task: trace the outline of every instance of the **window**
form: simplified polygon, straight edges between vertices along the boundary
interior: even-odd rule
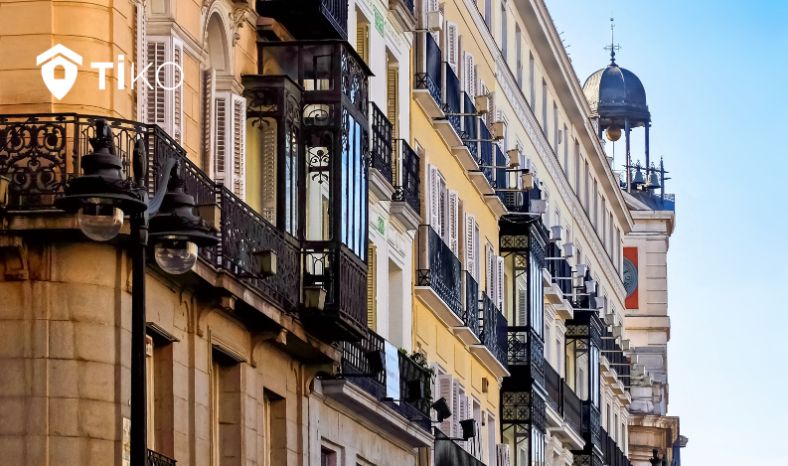
[[[594,179],[591,184],[592,184],[592,188],[591,201],[589,207],[589,216],[592,224],[594,228],[598,230],[598,219],[596,207],[598,201],[597,186],[597,181]]]
[[[147,443],[149,448],[171,457],[174,456],[174,445],[172,441],[172,434],[174,425],[172,392],[173,388],[173,348],[170,340],[157,334],[146,334],[146,384],[148,429],[147,430]]]
[[[287,464],[287,423],[286,402],[285,398],[265,388],[263,394],[264,434],[266,438],[266,443],[265,447],[269,465]]]
[[[399,69],[398,62],[391,53],[387,51],[387,92],[386,96],[387,100],[387,116],[392,125],[392,141],[396,140],[400,138],[399,125]]]
[[[529,301],[530,327],[541,337],[543,337],[544,317],[544,290],[542,282],[542,267],[536,258],[535,253],[531,252],[529,259],[529,270],[528,274],[529,294]]]
[[[157,124],[167,132],[176,142],[183,143],[183,84],[183,77],[181,73],[183,68],[183,43],[179,38],[172,36],[148,36],[146,41],[147,53],[144,63],[138,65],[138,69],[144,69],[147,65],[147,81],[151,87],[139,86],[148,88],[144,91],[146,104],[144,109],[143,122]]]
[[[543,78],[542,83],[542,127],[544,135],[547,136],[549,131],[548,124],[548,94],[546,81]]]
[[[583,206],[588,214],[589,208],[589,195],[590,187],[589,168],[589,164],[586,159],[584,162],[584,171],[583,175],[584,185],[584,189]]]
[[[214,126],[216,130],[214,144],[214,174],[216,181],[223,183],[235,194],[241,198],[245,198],[245,181],[246,176],[245,167],[246,129],[246,98],[228,91],[215,92],[214,107]]]
[[[493,31],[493,21],[492,17],[493,7],[493,0],[485,0],[485,4],[484,17],[485,23],[489,31]]]
[[[211,380],[211,418],[212,422],[211,441],[214,465],[224,466],[238,462],[241,449],[240,441],[242,437],[241,422],[241,368],[237,360],[229,356],[226,352],[215,347],[212,353]]]
[[[568,181],[569,177],[569,144],[567,140],[568,136],[568,129],[565,124],[563,127],[563,137],[564,141],[563,146],[563,166],[564,172]]]
[[[560,136],[561,138],[560,131],[558,121],[558,109],[557,104],[554,100],[553,105],[553,128],[554,134],[553,149],[556,155],[558,154],[558,149],[560,142]]]
[[[428,166],[429,178],[429,215],[430,225],[437,235],[442,238],[455,254],[458,255],[459,244],[458,243],[458,236],[459,198],[457,192],[448,189],[444,177],[436,167]]]
[[[501,50],[504,62],[508,60],[508,21],[506,5],[505,0],[501,4]]]
[[[361,126],[348,112],[345,116],[344,127],[349,141],[344,145],[342,159],[342,186],[340,191],[341,199],[341,241],[351,249],[355,254],[363,259],[366,255],[367,211],[367,187],[364,168],[365,158],[363,150],[363,140],[365,136]],[[323,189],[318,185],[316,189]]]
[[[376,247],[370,243],[368,247],[367,260],[367,326],[374,331],[377,327],[377,258]]]
[[[458,73],[457,64],[459,56],[458,50],[459,48],[459,38],[456,24],[451,22],[446,22],[446,51],[447,61],[455,73]]]
[[[326,447],[321,447],[321,466],[338,466],[337,459],[337,452]]]
[[[515,30],[516,68],[516,77],[519,89],[522,89],[523,83],[523,74],[522,51],[522,43],[521,30],[519,24],[517,24]]]
[[[579,142],[575,139],[574,157],[575,161],[574,166],[575,172],[575,176],[573,188],[574,188],[575,194],[579,196],[580,190],[580,184],[581,162],[580,147]]]
[[[369,23],[360,11],[356,9],[357,19],[356,50],[359,56],[363,59],[365,63],[369,63]]]
[[[533,111],[535,108],[535,63],[533,54],[529,51],[528,73],[529,75],[529,103]]]

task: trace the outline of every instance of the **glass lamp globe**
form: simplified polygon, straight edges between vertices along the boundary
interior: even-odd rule
[[[607,128],[606,132],[606,136],[609,141],[614,142],[619,140],[622,134],[621,129],[620,127],[615,126],[611,126]]]
[[[80,230],[90,239],[101,242],[110,240],[117,236],[123,226],[124,218],[124,212],[119,208],[110,203],[105,200],[98,198],[88,198],[81,208],[77,212],[77,220]]]
[[[154,249],[154,255],[156,262],[161,269],[170,274],[176,275],[185,273],[192,269],[197,260],[198,254],[198,247],[194,242],[174,237],[170,237],[156,243]]]

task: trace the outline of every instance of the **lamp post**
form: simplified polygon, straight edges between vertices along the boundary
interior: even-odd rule
[[[147,416],[145,334],[146,336],[145,290],[146,251],[150,239],[153,244],[156,262],[166,273],[179,274],[189,271],[197,260],[198,247],[217,244],[218,238],[194,212],[194,198],[184,192],[180,171],[180,161],[169,159],[164,167],[164,176],[153,198],[148,198],[146,183],[147,168],[146,147],[143,139],[136,140],[132,163],[134,179],[125,178],[121,172],[122,164],[120,158],[115,152],[112,131],[105,120],[99,118],[95,123],[95,137],[89,139],[93,152],[82,157],[81,164],[84,174],[68,182],[64,196],[56,201],[56,205],[67,212],[76,213],[80,230],[89,238],[96,241],[109,241],[120,232],[126,214],[130,216],[130,238],[129,253],[132,259],[131,398],[131,466],[144,466],[146,462]]]

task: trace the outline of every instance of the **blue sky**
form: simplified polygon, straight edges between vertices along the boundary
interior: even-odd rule
[[[682,456],[684,466],[729,466],[788,465],[788,405],[785,334],[788,329],[788,309],[782,294],[788,290],[788,257],[785,188],[788,171],[785,143],[788,123],[788,2],[764,0],[756,2],[699,0],[688,1],[546,0],[558,30],[564,39],[580,80],[608,63],[609,17],[616,18],[617,63],[637,74],[645,85],[652,117],[651,154],[663,157],[673,179],[667,187],[677,195],[677,229],[671,241],[669,256],[669,310],[673,326],[669,352],[670,414],[681,416],[682,433],[691,439]]]

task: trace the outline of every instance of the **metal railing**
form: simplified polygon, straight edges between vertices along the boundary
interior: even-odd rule
[[[551,406],[554,410],[560,414],[563,414],[563,387],[564,385],[562,379],[558,373],[549,363],[545,363],[544,366],[546,388],[548,395],[547,404]]]
[[[299,302],[301,264],[299,247],[295,238],[279,230],[226,188],[214,182],[198,167],[187,158],[185,150],[158,126],[120,119],[69,113],[62,114],[0,115],[0,173],[11,178],[8,210],[12,212],[53,211],[55,198],[62,197],[67,180],[79,175],[82,157],[90,151],[89,138],[94,135],[94,123],[97,118],[106,119],[113,132],[116,152],[122,160],[122,172],[128,178],[132,176],[130,162],[135,142],[140,139],[145,141],[148,154],[147,178],[149,191],[153,194],[163,175],[162,171],[168,159],[180,160],[185,191],[194,196],[197,206],[216,206],[220,211],[218,234],[221,241],[217,246],[199,249],[200,257],[216,269],[226,271],[256,290],[286,311],[293,311]],[[273,250],[277,255],[277,274],[266,278],[259,277],[259,251]]]
[[[481,303],[481,341],[505,367],[508,362],[508,336],[507,331],[508,325],[505,317],[485,292],[483,293]]]
[[[420,159],[418,154],[403,140],[397,141],[401,148],[399,152],[398,175],[399,180],[396,183],[393,198],[396,201],[405,201],[415,212],[420,214]]]
[[[459,259],[432,227],[428,225],[422,225],[419,229],[419,247],[421,256],[420,267],[417,271],[417,286],[430,286],[455,315],[461,317],[463,308],[462,297],[462,287],[461,264]]]
[[[507,171],[505,167],[507,166],[507,158],[502,151],[500,146],[496,144],[495,147],[495,157],[494,157],[496,169],[495,170],[495,181],[493,186],[498,189],[505,189],[509,187],[507,181]]]
[[[480,123],[479,137],[482,141],[480,142],[477,163],[481,166],[481,170],[490,185],[494,187],[494,169],[492,168],[494,165],[494,153],[493,148],[494,144],[490,140],[492,136],[486,124]]]
[[[348,4],[347,0],[320,0],[320,4],[321,12],[340,34],[342,37],[347,38],[348,10]]]
[[[507,329],[508,340],[507,345],[507,358],[509,366],[522,365],[530,365],[529,352],[529,326],[509,326]]]
[[[443,63],[445,79],[445,95],[443,96],[442,109],[447,114],[446,117],[459,136],[464,139],[463,135],[462,120],[461,116],[459,115],[462,111],[462,106],[460,84],[459,78],[451,66],[447,61]]]
[[[618,377],[628,389],[630,384],[631,370],[630,362],[629,358],[625,356],[623,351],[609,330],[607,326],[603,326],[602,331],[602,343],[601,347],[602,353],[610,363],[612,368],[616,373]]]
[[[432,34],[428,32],[421,32],[421,39],[423,42],[423,58],[423,68],[416,73],[414,80],[414,89],[427,89],[435,102],[440,105],[442,101],[441,74],[442,61],[441,60],[441,50]]]
[[[469,328],[476,336],[480,336],[481,332],[479,317],[479,286],[477,281],[472,277],[470,273],[466,271],[464,274],[465,280],[465,307],[462,315],[462,319],[465,326]]]
[[[479,135],[478,126],[479,118],[476,113],[476,109],[472,97],[465,92],[462,92],[462,110],[463,114],[462,121],[462,129],[461,136],[466,146],[474,159],[478,158]]]
[[[170,458],[162,454],[152,450],[148,449],[146,457],[146,466],[176,466],[176,460]]]
[[[571,295],[572,291],[572,270],[567,260],[563,258],[563,253],[560,247],[555,242],[549,242],[546,247],[545,256],[552,259],[546,261],[546,266],[552,278],[553,283],[557,285],[565,296]]]
[[[583,431],[583,421],[582,417],[583,405],[582,401],[578,398],[574,391],[564,382],[562,383],[563,397],[563,412],[564,418],[571,428],[577,433],[582,435]]]
[[[449,440],[445,434],[436,428],[435,435],[434,466],[486,466],[483,462],[475,457],[461,446],[452,440]]]
[[[371,133],[371,166],[379,171],[389,182],[393,184],[392,135],[392,124],[381,109],[376,104],[371,103],[370,121]]]
[[[429,419],[432,399],[432,395],[430,391],[431,381],[431,375],[429,371],[415,362],[412,358],[400,351],[399,356],[400,390],[401,396],[405,405],[413,408],[426,419]],[[410,392],[411,388],[410,383],[417,382],[422,391],[423,397],[415,400]],[[406,412],[406,418],[413,418],[410,414]]]

